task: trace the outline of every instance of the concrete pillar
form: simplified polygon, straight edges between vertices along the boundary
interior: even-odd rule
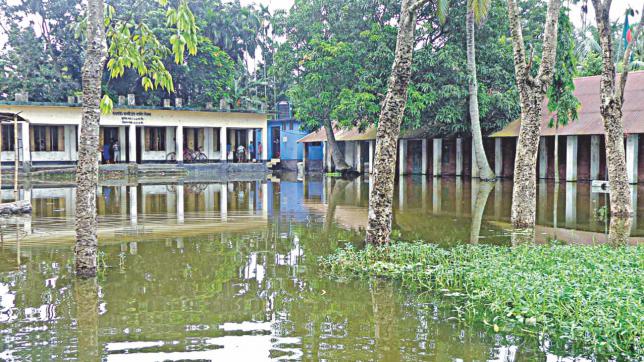
[[[503,168],[503,157],[502,142],[502,138],[497,137],[496,139],[495,137],[495,158],[494,165],[495,173],[497,177],[501,177],[502,176]]]
[[[375,141],[369,140],[369,161],[368,159],[369,165],[369,169],[368,171],[370,174],[373,173],[374,169],[374,163]]]
[[[22,143],[22,153],[23,167],[25,170],[29,170],[31,165],[30,137],[29,124],[30,123],[25,122],[21,123]],[[15,145],[16,147],[19,145]]]
[[[432,182],[432,200],[433,214],[437,215],[441,212],[442,206],[442,200],[441,179],[439,178],[435,178]]]
[[[220,159],[223,163],[227,161],[228,154],[227,145],[227,127],[221,127],[220,130],[220,138],[219,136],[220,144]],[[266,148],[265,144],[263,147]]]
[[[600,172],[600,135],[592,135],[591,138],[590,163],[591,161],[590,168],[590,180],[598,180]]]
[[[497,180],[495,184],[494,191],[494,213],[495,219],[499,220],[501,218],[503,206],[502,204],[503,198],[503,184],[501,180]]]
[[[407,174],[406,166],[407,154],[407,140],[403,139],[400,139],[399,142],[399,160],[398,158],[399,166],[398,164],[399,170],[399,175],[403,175]]]
[[[256,145],[254,143],[254,131],[253,129],[249,129],[247,132],[247,140],[248,144],[246,146],[246,150],[250,149],[249,148],[248,146],[252,143],[253,143],[253,147],[254,149]],[[248,152],[249,156],[248,155],[248,160],[251,161],[256,158],[255,154],[251,154],[249,150]]]
[[[546,139],[545,137],[540,137],[539,144],[539,160],[538,158],[539,166],[539,179],[543,179],[547,178],[548,153]]]
[[[630,184],[631,192],[631,199],[632,207],[633,211],[631,219],[631,233],[635,233],[637,229],[638,199],[638,185],[636,184],[632,184],[631,186]]]
[[[627,171],[629,183],[634,184],[638,183],[638,169],[639,161],[638,163],[639,140],[639,134],[632,134],[627,136],[626,145],[626,161]]]
[[[478,165],[476,161],[476,152],[473,141],[472,139],[471,146],[471,177],[474,178],[478,178],[479,176],[479,169]]]
[[[226,223],[227,219],[228,195],[228,185],[227,183],[223,183],[219,185],[221,186],[220,190],[220,209],[221,221]]]
[[[122,163],[126,161],[125,144],[126,146],[126,131],[125,126],[121,126],[119,127],[118,128],[118,138],[120,154],[118,162]]]
[[[303,173],[306,173],[307,151],[307,143],[304,143],[302,146],[302,152],[303,150],[302,157],[303,166],[302,169],[303,169]]]
[[[261,157],[262,161],[267,161],[268,159],[268,129],[266,125],[266,123],[262,129],[261,128],[261,132],[262,146],[263,144]]]
[[[175,155],[177,164],[182,164],[184,160],[183,157],[183,152],[184,148],[183,141],[183,126],[179,124],[176,128],[175,138],[176,144],[176,150]]]
[[[130,125],[128,126],[129,140],[129,146],[128,150],[129,156],[129,162],[132,163],[136,163],[138,162],[137,157],[137,145],[136,130],[136,126],[134,125]]]
[[[577,165],[578,143],[578,136],[566,136],[566,181],[571,182],[577,182]]]
[[[422,177],[421,180],[421,206],[422,210],[426,210],[427,198],[427,179],[426,177]]]
[[[456,176],[462,176],[463,174],[463,147],[462,138],[457,138],[456,141]]]
[[[119,208],[120,214],[124,216],[127,215],[127,186],[121,186],[119,189]]]
[[[184,208],[184,185],[182,184],[177,184],[176,187],[176,211],[177,223],[179,224],[183,224],[185,219]]]
[[[129,186],[129,190],[130,210],[130,222],[132,226],[136,226],[138,221],[138,204],[137,206],[138,198],[138,191],[137,186]]]
[[[262,216],[267,219],[268,217],[268,186],[267,182],[263,182],[261,185],[262,197]]]
[[[362,141],[357,140],[355,144],[355,156],[356,170],[361,173],[363,172],[362,148]]]
[[[398,188],[399,193],[398,198],[399,205],[398,210],[403,210],[405,205],[406,187],[406,179],[404,178],[400,178],[398,179],[399,183]]]
[[[463,211],[462,204],[463,206],[463,179],[461,178],[456,178],[455,181],[455,206],[456,214],[458,215],[462,215]]]
[[[577,184],[570,182],[566,184],[566,188],[565,195],[566,193],[565,211],[565,226],[568,228],[575,228],[577,221],[577,214],[576,210],[577,204]]]
[[[422,139],[421,163],[422,161],[421,170],[421,174],[426,176],[427,172],[427,165],[428,161],[427,148],[427,139]]]
[[[546,212],[548,208],[548,202],[547,181],[538,181],[537,205],[537,212],[538,222],[541,224],[547,224],[547,216],[548,216]]]
[[[442,172],[442,139],[440,138],[437,138],[433,139],[433,175],[434,177],[441,176]]]

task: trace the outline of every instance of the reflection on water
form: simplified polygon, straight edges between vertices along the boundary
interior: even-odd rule
[[[434,361],[459,360],[515,361],[556,359],[561,350],[548,351],[547,343],[531,338],[495,334],[487,326],[462,324],[454,318],[455,301],[429,295],[420,300],[395,284],[376,280],[331,280],[318,272],[317,258],[350,241],[359,247],[367,215],[369,184],[365,177],[350,181],[323,178],[289,179],[288,175],[280,180],[215,183],[139,184],[107,184],[98,188],[101,264],[106,266],[97,280],[81,281],[74,279],[72,257],[75,188],[55,186],[31,186],[21,189],[21,196],[32,200],[34,215],[3,219],[0,228],[0,360],[36,360],[78,358],[82,360],[183,360],[429,360]],[[394,227],[404,239],[422,239],[440,243],[469,242],[507,243],[512,183],[482,184],[463,179],[407,177],[399,181],[395,194]],[[605,240],[608,222],[601,214],[607,202],[606,194],[593,194],[587,184],[561,184],[555,202],[554,184],[539,184],[537,239],[543,241],[555,237],[578,244]],[[634,218],[631,242],[638,242],[643,232]]]

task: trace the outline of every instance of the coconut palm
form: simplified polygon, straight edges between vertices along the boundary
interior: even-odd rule
[[[472,143],[475,159],[471,160],[473,165],[475,161],[479,171],[479,177],[483,180],[491,180],[495,179],[495,175],[489,164],[484,149],[480,121],[478,99],[478,86],[476,65],[475,44],[475,23],[480,24],[487,15],[491,4],[491,0],[467,0],[466,30],[467,56],[467,66],[469,82],[469,110],[471,123]]]

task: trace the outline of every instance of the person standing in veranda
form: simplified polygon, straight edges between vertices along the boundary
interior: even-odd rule
[[[115,163],[119,163],[120,157],[120,147],[119,142],[118,140],[114,140],[112,145],[113,155],[113,162]]]

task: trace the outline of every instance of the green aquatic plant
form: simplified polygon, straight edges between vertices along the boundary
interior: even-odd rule
[[[527,333],[547,337],[554,349],[560,347],[584,354],[632,358],[642,353],[642,327],[644,320],[644,246],[623,246],[619,247],[601,246],[534,245],[504,246],[482,245],[461,245],[448,249],[425,243],[395,243],[384,247],[368,246],[361,250],[348,246],[319,261],[324,267],[335,275],[349,275],[383,277],[401,281],[404,287],[418,292],[433,291],[451,298],[461,298],[463,319],[485,323],[495,331]]]

